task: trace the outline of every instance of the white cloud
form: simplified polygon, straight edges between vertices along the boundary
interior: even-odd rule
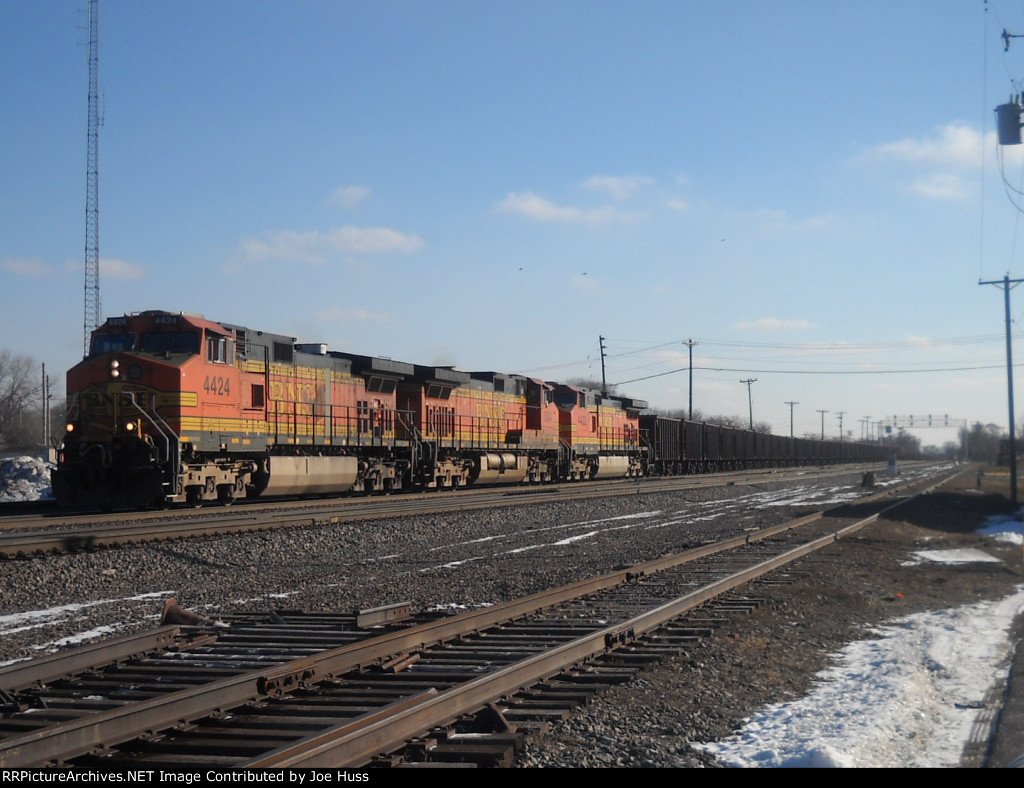
[[[784,330],[791,331],[795,330],[799,331],[812,330],[817,329],[818,325],[811,322],[805,319],[794,319],[763,318],[755,320],[738,322],[734,327],[737,330],[770,331],[777,331]]]
[[[142,266],[117,258],[100,258],[99,264],[101,280],[104,278],[110,279],[135,281],[144,278],[145,274],[145,270]]]
[[[912,346],[920,348],[931,347],[934,345],[934,341],[927,337],[916,335],[908,335],[903,341]]]
[[[581,185],[585,188],[600,191],[617,200],[625,200],[632,196],[644,187],[654,183],[653,179],[642,176],[593,176]]]
[[[118,258],[107,258],[101,257],[99,261],[100,275],[101,282],[107,280],[138,281],[146,277],[146,270],[144,266]],[[83,272],[84,263],[68,261],[65,265],[67,271]]]
[[[570,281],[571,286],[575,289],[585,292],[594,292],[600,287],[600,280],[585,273],[581,273],[573,276]]]
[[[965,122],[954,122],[937,128],[931,136],[926,138],[909,138],[876,146],[867,152],[868,157],[899,160],[910,163],[933,165],[975,167],[981,162],[984,147],[982,134]]]
[[[352,208],[357,206],[363,202],[368,196],[370,192],[368,188],[361,186],[349,185],[336,188],[327,199],[327,204],[343,208]]]
[[[36,260],[16,259],[11,259],[3,261],[2,268],[18,276],[29,278],[42,278],[51,276],[54,273],[51,267]]]
[[[931,199],[949,200],[970,197],[977,188],[957,172],[974,172],[982,162],[984,149],[994,147],[994,134],[990,134],[988,139],[980,132],[965,122],[953,122],[936,128],[931,135],[921,138],[908,137],[897,141],[881,144],[867,150],[861,160],[892,165],[903,165],[916,174],[902,184],[904,192]]]
[[[751,221],[766,229],[778,231],[797,232],[822,228],[834,223],[835,219],[834,215],[811,216],[800,218],[791,217],[786,211],[769,209],[758,209],[747,214]]]
[[[690,207],[689,203],[687,201],[680,199],[670,199],[667,204],[669,209],[678,212],[685,212],[689,211]]]
[[[948,173],[938,173],[917,178],[905,187],[906,191],[926,197],[937,199],[958,199],[967,197],[973,194],[973,190],[958,176]]]
[[[397,322],[395,316],[389,313],[375,313],[365,309],[356,309],[340,307],[328,310],[315,312],[313,316],[318,322],[327,323],[392,323]]]
[[[586,209],[575,206],[560,206],[532,192],[517,193],[513,192],[506,196],[496,207],[497,212],[518,214],[534,220],[575,223],[598,224],[619,221],[628,221],[634,218],[633,214],[609,206],[590,209]]]
[[[377,227],[363,228],[347,226],[325,232],[315,231],[302,232],[285,230],[268,233],[265,240],[250,239],[243,242],[243,248],[248,259],[255,260],[289,260],[322,264],[329,258],[344,254],[360,254],[375,255],[399,252],[408,253],[416,251],[424,245],[422,239],[417,234],[407,234],[387,228]]]

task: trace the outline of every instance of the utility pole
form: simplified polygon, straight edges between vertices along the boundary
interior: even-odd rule
[[[42,423],[42,446],[49,447],[51,443],[50,434],[51,429],[50,410],[50,393],[48,377],[46,373],[46,366],[43,362],[41,371],[42,373],[42,400],[43,404]]]
[[[90,338],[93,331],[99,325],[101,312],[99,278],[99,231],[98,174],[99,101],[98,92],[98,0],[89,0],[89,33],[88,56],[89,78],[88,103],[87,158],[85,237],[84,309],[84,357],[89,356]]]
[[[821,414],[821,439],[824,440],[824,415],[830,411],[826,410],[818,410],[819,414]]]
[[[601,360],[602,391],[602,396],[607,396],[606,372],[605,367],[605,352],[604,337],[599,335],[599,340]]]
[[[693,347],[700,343],[689,338],[684,344],[688,347],[689,353],[689,402],[688,419],[692,420],[693,416],[693,409],[692,405],[693,395],[693,372],[692,353]]]
[[[749,419],[749,425],[751,430],[753,430],[752,407],[752,400],[751,387],[752,383],[757,381],[757,379],[747,379],[738,381],[746,384],[748,388],[748,397]]]
[[[1012,505],[1016,507],[1018,499],[1017,490],[1017,470],[1014,413],[1013,374],[1011,332],[1010,290],[1024,279],[1017,279],[1011,280],[1007,273],[1001,281],[979,281],[979,285],[994,285],[1000,287],[1004,290],[1005,329],[1006,337],[1007,377],[1009,418],[1009,441],[1011,500]]]
[[[846,412],[838,412],[837,417],[839,421],[839,441],[842,442],[843,438],[843,417]]]
[[[794,437],[794,427],[793,418],[794,406],[800,402],[788,401],[784,404],[790,405],[791,417],[791,425],[790,438]]]

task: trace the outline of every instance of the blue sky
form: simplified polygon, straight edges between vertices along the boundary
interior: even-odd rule
[[[1024,40],[1003,51],[1000,30],[1024,33],[1024,6],[1003,0],[705,2],[669,1],[207,2],[144,3],[100,0],[100,51],[104,122],[100,137],[100,242],[103,315],[157,308],[187,311],[360,353],[563,379],[600,376],[598,336],[605,336],[609,381],[662,409],[686,407],[687,373],[684,340],[694,338],[694,406],[710,413],[747,414],[747,377],[752,379],[754,417],[787,434],[792,400],[797,434],[808,432],[838,432],[837,413],[857,438],[864,417],[936,413],[973,421],[1007,423],[1002,295],[977,280],[1023,275],[1024,228],[999,175],[993,111],[1024,77]],[[79,360],[82,344],[87,69],[84,0],[4,0],[0,5],[0,345],[62,370]],[[1005,149],[1004,174],[1021,185],[1021,151]],[[952,434],[920,432],[925,443],[942,442]],[[1020,289],[1013,317],[1024,315]]]

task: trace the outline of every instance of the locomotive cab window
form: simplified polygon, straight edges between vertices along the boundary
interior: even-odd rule
[[[387,394],[393,394],[398,386],[396,380],[373,376],[366,379],[365,387],[366,391],[371,392]]]
[[[578,395],[572,390],[563,390],[554,393],[553,398],[556,405],[563,410],[571,410],[578,404],[583,404],[580,400],[584,395]]]
[[[206,360],[211,363],[228,364],[228,342],[227,337],[209,334],[207,338],[206,346],[207,350],[206,355]]]
[[[135,342],[135,334],[131,333],[125,333],[123,334],[94,334],[91,342],[90,355],[98,355],[111,352],[129,352],[133,350]]]
[[[433,399],[449,399],[453,389],[451,386],[435,383],[429,383],[426,388],[425,397]]]
[[[172,354],[184,353],[192,355],[199,353],[200,334],[194,332],[162,331],[154,331],[141,334],[140,351],[144,353],[150,353],[168,356]]]

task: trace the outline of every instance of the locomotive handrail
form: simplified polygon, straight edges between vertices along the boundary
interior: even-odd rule
[[[559,448],[560,460],[568,464],[576,455],[575,447],[565,439],[560,436],[559,439]]]
[[[173,430],[163,417],[159,413],[157,409],[157,399],[155,393],[152,397],[152,417],[158,420],[165,430],[161,433],[167,444],[167,461],[169,462],[173,460],[171,449],[171,445],[176,444],[176,436]]]
[[[159,419],[160,423],[167,429],[163,436],[167,446],[166,466],[163,473],[168,480],[171,491],[176,491],[180,472],[180,446],[174,431],[158,412],[156,402],[157,402],[155,393],[152,399],[152,413],[154,418]]]
[[[153,426],[155,430],[163,439],[165,444],[166,454],[165,461],[170,461],[170,441],[167,433],[174,434],[168,425],[164,421],[163,426],[152,417],[154,415],[163,420],[156,411],[156,395],[153,395],[153,415],[149,414],[146,410],[139,405],[135,398],[136,392],[130,391],[122,391],[122,396],[127,398],[131,405]],[[167,427],[167,432],[164,431],[163,427]]]

